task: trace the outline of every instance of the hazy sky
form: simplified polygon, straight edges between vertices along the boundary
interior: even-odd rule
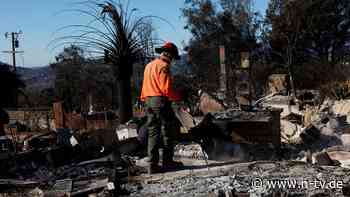
[[[0,52],[11,49],[10,40],[5,38],[5,32],[16,32],[20,30],[24,33],[20,37],[20,48],[17,50],[23,50],[25,53],[17,55],[17,66],[24,66],[28,67],[37,66],[44,66],[54,61],[54,57],[62,49],[50,50],[52,47],[48,46],[51,41],[59,36],[54,34],[59,28],[67,25],[78,24],[85,24],[89,22],[89,18],[62,11],[77,7],[74,3],[78,0],[1,0],[0,9],[0,19],[1,23],[0,30]],[[184,0],[131,0],[132,7],[140,10],[140,15],[155,15],[167,19],[176,29],[164,23],[158,22],[155,25],[158,37],[164,40],[170,40],[174,42],[181,48],[183,41],[187,41],[191,35],[183,29],[185,22],[181,15],[180,8],[184,7]],[[255,0],[255,6],[257,10],[264,12],[267,6],[268,0]],[[9,54],[0,53],[0,61],[12,64],[12,60]]]

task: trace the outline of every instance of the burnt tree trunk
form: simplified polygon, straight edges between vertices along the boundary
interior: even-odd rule
[[[131,119],[133,114],[132,113],[132,104],[131,85],[131,75],[126,75],[124,76],[120,76],[117,80],[118,90],[118,99],[119,115],[120,123],[125,123]]]

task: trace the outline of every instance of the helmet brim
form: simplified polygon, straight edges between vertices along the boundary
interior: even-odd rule
[[[179,60],[180,58],[179,54],[173,54],[175,53],[170,51],[166,49],[165,49],[162,47],[157,47],[159,48],[155,48],[155,52],[159,54],[161,54],[163,52],[167,52],[171,53],[174,57],[174,59]]]

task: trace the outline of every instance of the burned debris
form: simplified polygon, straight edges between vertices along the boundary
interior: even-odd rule
[[[329,99],[320,100],[317,91],[298,91],[296,97],[289,96],[283,86],[283,82],[278,82],[272,93],[249,104],[239,99],[232,101],[219,99],[216,95],[207,93],[201,90],[197,96],[197,103],[187,109],[180,102],[172,106],[175,113],[176,141],[174,159],[184,162],[184,166],[157,174],[147,175],[147,147],[148,139],[147,120],[143,110],[135,111],[134,118],[122,125],[115,111],[97,111],[81,112],[77,110],[70,111],[64,108],[64,102],[55,102],[52,108],[44,109],[6,109],[3,113],[1,123],[5,135],[0,137],[0,168],[0,192],[9,196],[23,195],[34,196],[141,196],[149,195],[166,196],[183,196],[187,194],[197,196],[302,196],[308,194],[346,196],[348,191],[350,160],[350,140],[348,116],[350,112],[350,105],[348,100],[337,101]],[[268,184],[257,188],[253,184],[256,179],[267,181],[280,180],[294,180],[309,184],[313,182],[339,184],[326,189],[311,186],[307,188],[269,188]],[[164,154],[161,147],[160,155]]]
[[[185,132],[187,140],[192,141],[177,145],[175,156],[189,166],[178,172],[169,172],[166,177],[160,175],[134,177],[132,182],[125,186],[133,196],[153,195],[170,196],[282,196],[347,196],[347,190],[349,183],[349,146],[346,142],[348,126],[345,118],[340,116],[348,113],[338,107],[331,105],[325,109],[326,101],[318,106],[309,106],[303,109],[298,106],[289,106],[290,102],[284,103],[280,101],[282,97],[278,96],[279,101],[275,105],[273,102],[263,103],[268,108],[257,108],[253,110],[245,111],[234,109],[221,110],[215,113],[208,113],[187,132]],[[268,184],[256,187],[255,180],[267,182],[272,181],[294,181],[299,186],[293,187],[282,186],[271,188]],[[322,183],[332,183],[334,187],[322,188],[316,185]]]
[[[12,65],[0,62],[0,197],[24,196],[33,197],[57,197],[196,196],[225,197],[350,196],[350,25],[348,0],[292,0],[259,0],[259,7],[254,0],[186,0],[179,4],[174,1],[152,3],[143,1],[128,2],[109,0],[77,2],[68,12],[73,15],[62,20],[79,16],[82,20],[68,20],[60,22],[79,22],[59,28],[53,35],[60,37],[50,40],[47,48],[63,50],[54,57],[45,57],[46,51],[30,52],[30,62],[56,60],[43,67],[33,68],[29,65],[16,66],[17,54],[25,54],[21,47],[23,32],[3,32],[13,48],[1,52],[11,54]],[[166,37],[172,39],[162,44],[164,25],[158,26],[157,19],[170,25],[176,33]],[[166,6],[181,12],[182,23],[171,21],[175,12],[169,12],[167,16],[156,16],[158,11],[170,10]],[[48,13],[52,7],[58,8],[60,3],[46,7],[41,4],[32,8],[39,14]],[[184,27],[190,34],[178,49],[182,35],[178,25]],[[141,15],[139,7],[148,6],[152,11],[151,15]],[[35,35],[37,21],[24,22],[35,26],[25,29]],[[40,35],[59,22],[53,20],[43,30]],[[30,19],[31,17],[17,17],[7,23]],[[266,14],[259,14],[261,3],[266,5]],[[28,44],[43,42],[45,36],[41,39]],[[23,4],[13,3],[16,8]]]
[[[121,190],[120,186],[122,182],[127,180],[128,176],[142,172],[142,168],[137,168],[124,151],[118,143],[117,133],[109,127],[108,123],[104,124],[100,124],[98,116],[88,116],[86,120],[81,119],[81,122],[90,122],[100,129],[94,129],[78,130],[66,127],[61,128],[57,127],[53,130],[42,131],[41,133],[30,132],[25,134],[18,131],[14,131],[7,127],[7,132],[11,138],[5,136],[1,136],[1,172],[0,187],[1,193],[11,196],[25,195],[34,196],[80,196],[88,194],[100,193],[104,196],[115,196],[119,194],[127,193]],[[13,132],[27,136],[22,136],[20,141],[13,137]],[[103,122],[110,118],[103,117]],[[66,119],[65,113],[62,117]],[[84,126],[78,125],[81,129]],[[101,125],[105,126],[102,130]]]
[[[118,124],[114,115],[107,112],[85,115],[73,115],[56,106],[53,112],[53,117],[55,124],[38,133],[29,132],[21,132],[10,124],[6,126],[6,136],[1,136],[1,168],[6,170],[1,171],[0,187],[2,192],[13,196],[19,193],[26,193],[32,196],[83,196],[87,194],[94,194],[100,196],[137,196],[161,194],[165,196],[172,194],[180,196],[186,194],[201,194],[219,196],[246,196],[267,194],[274,195],[287,194],[291,196],[309,193],[329,195],[331,191],[312,187],[295,189],[290,188],[276,189],[262,187],[256,188],[251,185],[257,178],[269,180],[288,179],[307,181],[329,181],[336,180],[344,186],[332,189],[340,196],[346,194],[347,190],[350,161],[348,127],[346,112],[347,102],[333,102],[325,101],[320,107],[314,106],[303,109],[292,105],[287,99],[279,95],[275,105],[272,96],[255,107],[248,110],[242,110],[238,108],[228,108],[210,112],[200,117],[192,117],[189,113],[178,108],[174,109],[179,124],[178,144],[175,148],[175,158],[184,162],[184,168],[167,172],[168,179],[160,178],[156,175],[146,175],[146,161],[147,130],[144,126],[146,120],[141,116],[125,124]],[[59,129],[55,125],[63,125]],[[10,122],[13,120],[10,114]]]

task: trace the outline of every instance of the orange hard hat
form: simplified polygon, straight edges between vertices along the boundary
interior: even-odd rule
[[[167,52],[173,55],[174,57],[174,59],[180,59],[180,58],[177,46],[173,43],[171,42],[167,42],[162,46],[160,47],[155,49],[156,52],[160,54],[160,53],[165,52]]]

